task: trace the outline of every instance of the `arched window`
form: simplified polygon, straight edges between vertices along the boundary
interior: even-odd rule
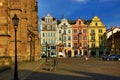
[[[79,22],[79,26],[81,24],[80,20]]]
[[[69,31],[68,29],[68,33],[71,33],[70,29]]]
[[[96,21],[95,25],[97,26],[98,24]]]

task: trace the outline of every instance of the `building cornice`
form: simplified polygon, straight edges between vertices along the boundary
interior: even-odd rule
[[[0,34],[0,36],[6,36],[11,37],[9,34]]]
[[[9,8],[9,10],[14,10],[21,11],[22,13],[22,9],[13,8],[15,9],[11,8]]]

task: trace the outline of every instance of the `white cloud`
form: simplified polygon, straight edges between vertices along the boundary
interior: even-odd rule
[[[84,3],[88,1],[89,0],[72,0],[77,2]]]

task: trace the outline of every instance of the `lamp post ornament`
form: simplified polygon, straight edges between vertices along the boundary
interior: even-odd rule
[[[18,76],[18,72],[17,59],[17,34],[16,36],[17,30],[19,19],[16,14],[15,14],[13,18],[12,19],[14,27],[15,35],[15,58],[14,71],[14,80],[19,80]]]

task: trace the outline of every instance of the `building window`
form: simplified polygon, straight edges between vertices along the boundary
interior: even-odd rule
[[[46,24],[44,27],[44,24],[42,28],[44,28],[41,30],[46,30]]]
[[[93,29],[91,29],[91,33],[95,33],[95,30]]]
[[[83,29],[83,33],[87,33],[87,29]]]
[[[69,29],[68,31],[69,35],[71,32]]]
[[[79,22],[79,26],[81,24],[80,20]]]
[[[51,29],[49,25],[47,28],[47,30],[50,30]]]
[[[95,43],[92,43],[92,48],[95,48]]]
[[[56,30],[55,26],[53,26],[53,30]]]
[[[66,30],[64,30],[63,34],[66,34]]]
[[[84,47],[87,47],[87,43],[85,41],[83,44]]]
[[[99,36],[99,41],[103,40],[102,39],[102,36]]]
[[[95,37],[93,35],[91,38],[91,41],[95,41]]]
[[[68,36],[68,40],[71,40],[71,38],[72,37]]]
[[[87,36],[83,36],[83,40],[87,40]]]
[[[74,28],[73,33],[77,33],[77,30],[75,29]]]
[[[61,30],[59,30],[59,33],[61,33]]]
[[[68,47],[71,47],[71,43],[68,43]]]
[[[95,23],[96,26],[98,26],[98,23]]]
[[[66,47],[66,43],[64,43],[64,47]]]
[[[60,40],[62,40],[60,36],[59,39]]]
[[[77,37],[75,36],[74,35],[73,40],[77,40]]]
[[[102,29],[99,29],[98,32],[101,33],[102,33]]]
[[[66,40],[66,36],[63,36],[63,40],[65,41]]]
[[[51,49],[56,49],[56,46],[51,46]]]
[[[55,37],[55,32],[53,36]]]
[[[51,44],[54,44],[54,40],[52,38],[51,40]]]
[[[82,33],[82,30],[79,30],[79,33]]]
[[[50,33],[48,33],[48,37],[50,37]]]
[[[43,38],[45,36],[43,32]]]
[[[74,48],[77,48],[77,43],[74,43]]]
[[[82,40],[82,36],[79,36],[79,40]]]

